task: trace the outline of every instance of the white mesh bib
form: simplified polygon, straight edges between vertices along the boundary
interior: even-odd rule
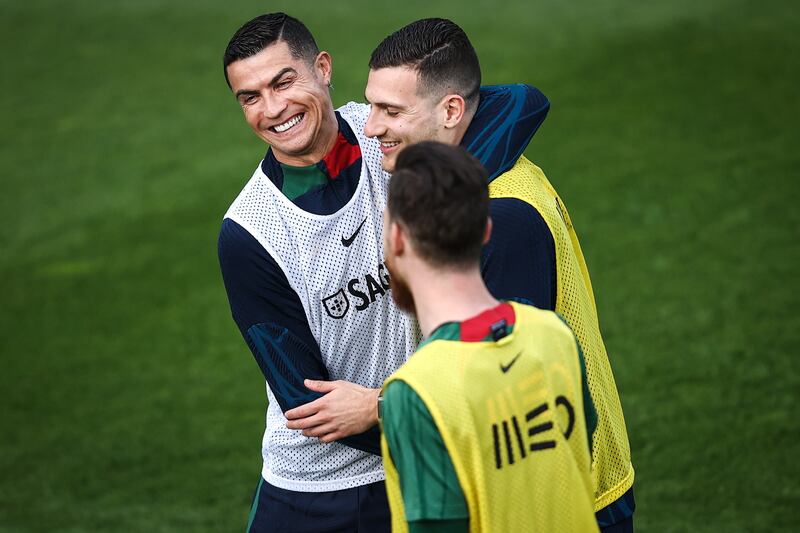
[[[363,130],[370,108],[363,104],[349,103],[338,110],[357,136],[362,153],[362,169],[356,192],[345,206],[331,215],[316,215],[302,210],[285,197],[263,173],[260,165],[226,215],[252,234],[281,268],[302,303],[311,331],[319,345],[324,363],[332,380],[345,380],[377,389],[412,354],[421,337],[415,321],[395,307],[388,289],[388,272],[383,264],[382,213],[386,203],[389,175],[380,169],[381,156],[378,141],[364,137]],[[286,428],[286,419],[267,385],[269,401],[262,450],[264,460],[263,477],[271,484],[289,490],[312,492],[339,490],[382,480],[384,475],[380,457],[337,443],[325,444]]]

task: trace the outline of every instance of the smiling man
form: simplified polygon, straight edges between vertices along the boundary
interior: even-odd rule
[[[390,297],[388,275],[383,260],[381,229],[389,177],[381,168],[380,143],[362,134],[370,106],[350,103],[335,111],[328,91],[333,69],[330,55],[320,49],[304,24],[280,12],[252,19],[234,34],[224,53],[225,78],[252,131],[271,146],[224,217],[219,237],[219,258],[232,315],[265,378],[268,403],[262,448],[263,464],[248,527],[250,531],[389,531],[389,518],[377,425],[376,398],[384,380],[406,360],[421,338],[414,320],[397,309]],[[544,117],[541,93],[529,87],[487,88],[485,103],[464,138],[493,175],[511,167]],[[287,415],[314,404],[314,429],[305,434],[288,427]],[[484,135],[491,123],[492,138]]]
[[[355,429],[352,436],[327,444],[288,429],[283,412],[321,396],[303,386],[303,379],[342,379],[354,384],[345,391],[356,396],[370,394],[412,351],[419,337],[414,324],[385,297],[389,279],[381,278],[383,256],[379,241],[385,177],[364,172],[363,157],[380,158],[379,150],[361,134],[366,113],[354,104],[335,112],[328,92],[333,68],[330,54],[319,50],[309,31],[299,21],[281,13],[260,16],[244,25],[231,39],[224,56],[225,76],[250,128],[271,147],[248,183],[226,215],[219,238],[220,264],[234,319],[266,378],[268,401],[266,428],[262,444],[263,466],[247,530],[253,531],[354,531],[369,526],[379,531],[388,529],[388,514],[376,430]],[[367,293],[368,279],[378,286],[365,310],[346,291]],[[380,327],[387,337],[376,339],[364,334]]]
[[[480,71],[472,72],[471,80],[467,74],[460,76],[470,80],[455,92],[453,87],[431,87],[425,86],[421,92],[438,94],[446,92],[455,93],[450,101],[441,103],[435,98],[420,98],[418,91],[419,74],[417,70],[409,66],[397,68],[379,68],[370,70],[364,97],[373,105],[364,133],[381,141],[382,165],[386,171],[393,172],[398,155],[404,148],[417,142],[434,139],[451,144],[458,144],[463,136],[477,107],[480,81]],[[467,58],[455,58],[464,69],[477,64],[477,59],[465,45],[461,50],[455,50],[452,55],[463,55]],[[447,80],[446,73],[436,74]]]
[[[633,531],[633,470],[626,426],[617,389],[600,330],[592,286],[579,242],[565,205],[540,168],[521,156],[512,168],[491,180],[489,187],[491,217],[494,223],[491,239],[484,248],[481,265],[483,278],[495,298],[516,300],[558,312],[564,317],[577,335],[586,358],[589,385],[599,419],[592,446],[595,506],[598,523],[605,533]],[[373,52],[365,95],[372,107],[364,133],[381,141],[384,170],[393,171],[398,155],[412,143],[424,140],[436,140],[450,144],[464,143],[465,132],[469,131],[483,98],[478,98],[481,75],[477,57],[464,31],[451,21],[443,19],[424,19],[409,24],[384,39]]]
[[[226,70],[226,76],[245,115],[245,119],[257,136],[272,146],[275,157],[285,165],[299,167],[315,164],[333,147],[339,127],[332,108],[327,88],[330,84],[332,69],[331,56],[326,52],[318,52],[308,43],[296,44],[297,50],[292,50],[286,41],[277,41],[270,49],[231,63]]]

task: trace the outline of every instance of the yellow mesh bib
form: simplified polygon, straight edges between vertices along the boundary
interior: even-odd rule
[[[516,198],[529,204],[539,212],[550,229],[555,244],[557,276],[557,290],[555,310],[564,317],[578,338],[585,357],[589,389],[598,414],[598,424],[593,437],[593,459],[592,468],[595,485],[595,510],[599,510],[621,497],[633,484],[634,476],[626,427],[616,385],[599,328],[592,286],[578,239],[565,206],[539,167],[521,156],[514,167],[489,184],[490,198]]]
[[[428,408],[451,458],[468,506],[471,532],[503,532],[554,531],[588,532],[598,531],[593,508],[593,492],[584,411],[580,362],[573,334],[554,313],[513,303],[517,321],[511,334],[497,342],[466,342],[435,340],[424,346],[385,383],[400,379],[413,389]],[[382,442],[387,479],[386,483],[394,531],[407,531],[398,476],[384,437]]]

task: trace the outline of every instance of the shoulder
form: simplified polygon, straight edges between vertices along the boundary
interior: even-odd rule
[[[522,155],[509,169],[490,182],[489,187],[490,198],[515,197],[530,201],[541,193],[549,193],[550,186],[542,169]]]
[[[370,107],[368,104],[351,101],[338,108],[336,111],[352,125],[355,123],[361,124],[361,131],[363,131],[363,125],[365,124],[370,112]]]
[[[218,237],[218,247],[220,254],[229,255],[239,253],[243,250],[259,248],[257,241],[254,236],[233,219],[227,217],[223,219]]]
[[[506,85],[485,86],[481,87],[479,110],[482,108],[491,108],[496,111],[499,108],[507,106],[518,109],[521,116],[539,113],[546,113],[550,106],[548,98],[537,88],[526,84],[510,84]]]
[[[366,166],[370,174],[376,178],[380,178],[387,182],[390,176],[381,168],[382,154],[380,151],[380,142],[375,138],[365,137],[364,130],[370,111],[370,106],[367,104],[354,102],[350,102],[337,109],[338,113],[351,129],[358,144],[361,149],[362,155],[366,162]]]
[[[397,379],[387,384],[382,393],[383,399],[383,422],[384,428],[391,445],[397,446],[397,439],[407,435],[403,428],[412,427],[419,427],[419,424],[429,425],[435,427],[433,419],[424,402],[415,390],[406,381]]]
[[[266,183],[269,179],[264,168],[269,160],[268,154],[257,166],[252,174],[230,206],[224,216],[224,218],[234,218],[237,213],[247,212],[252,206],[253,201],[264,196]]]
[[[514,228],[508,228],[509,225],[519,225],[526,227],[532,224],[539,226],[545,222],[538,210],[530,203],[521,198],[512,196],[504,197],[490,198],[490,214],[494,223],[493,229],[503,230],[502,229],[510,230]]]
[[[419,400],[419,396],[414,391],[404,380],[394,380],[385,387],[382,393],[384,400],[387,404],[398,405],[411,405],[415,403]]]
[[[401,379],[395,379],[388,383],[382,392],[383,402],[383,419],[384,431],[389,439],[391,445],[395,446],[399,443],[395,440],[406,433],[403,429],[409,426],[414,426],[423,421],[428,424],[435,425],[432,417],[424,402],[410,384]]]
[[[507,174],[511,176],[522,174],[540,176],[544,176],[543,170],[524,155],[519,157],[515,163],[508,172],[501,175],[501,177]]]
[[[437,362],[441,364],[443,357],[436,357],[441,354],[439,350],[441,341],[425,339],[407,361],[391,374],[385,382],[384,393],[394,390],[396,395],[398,390],[412,391],[415,397],[427,399],[427,390],[430,384],[430,377],[438,372]]]
[[[234,220],[227,218],[223,220],[218,239],[218,257],[224,281],[228,289],[263,291],[268,289],[272,291],[287,292],[291,291],[288,281],[283,271],[273,257],[249,231]]]
[[[522,328],[535,327],[545,329],[555,336],[563,338],[574,344],[574,333],[562,316],[555,312],[550,310],[542,309],[529,305],[515,302],[510,302],[517,314],[518,320]]]

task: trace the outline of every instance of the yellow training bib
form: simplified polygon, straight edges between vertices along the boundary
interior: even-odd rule
[[[431,414],[452,461],[469,510],[470,530],[474,532],[593,532],[598,531],[593,508],[593,490],[583,400],[582,377],[578,350],[572,332],[554,313],[512,303],[516,318],[512,333],[496,342],[469,342],[434,340],[425,345],[385,383],[401,379],[419,396]],[[394,532],[407,530],[398,476],[385,437],[382,442],[387,488]]]
[[[628,437],[619,396],[599,327],[592,286],[578,239],[565,206],[541,169],[521,156],[514,167],[489,184],[490,198],[516,198],[529,204],[539,212],[548,226],[555,242],[557,278],[557,290],[555,311],[564,317],[578,338],[585,358],[589,388],[598,416],[598,424],[593,437],[593,461],[592,468],[595,485],[595,511],[599,510],[618,499],[633,485],[634,477]]]

